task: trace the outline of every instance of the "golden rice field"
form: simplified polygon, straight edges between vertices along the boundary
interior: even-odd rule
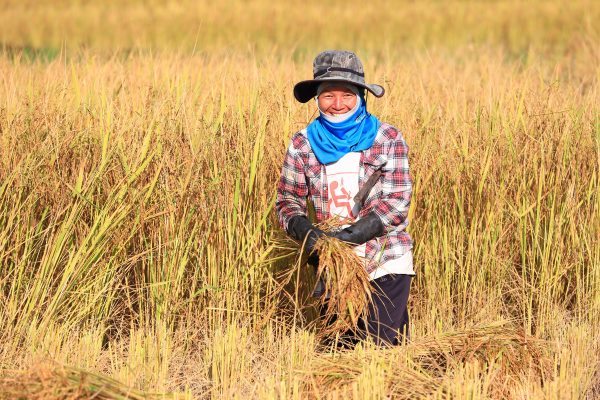
[[[3,1],[0,11],[0,399],[249,399],[600,399],[600,3],[592,1],[399,2],[379,0],[363,4],[350,3],[239,1]],[[314,118],[315,104],[299,104],[292,98],[293,83],[310,77],[313,55],[326,48],[354,49],[364,62],[368,80],[386,86],[386,97],[368,99],[371,112],[401,129],[408,144],[414,189],[410,214],[416,272],[410,296],[411,342],[396,349],[379,349],[366,342],[347,352],[321,346],[310,296],[311,270],[285,275],[294,268],[295,250],[277,225],[274,207],[276,181],[290,136]]]

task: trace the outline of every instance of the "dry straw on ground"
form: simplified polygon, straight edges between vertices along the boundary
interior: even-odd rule
[[[160,394],[146,393],[142,391],[128,386],[107,376],[77,368],[63,366],[50,362],[33,365],[27,370],[1,371],[0,376],[0,399],[55,400],[83,400],[87,399],[108,400],[138,400],[169,399],[175,397]]]
[[[325,393],[336,390],[350,394],[356,391],[357,382],[365,378],[365,374],[377,369],[382,381],[373,383],[374,393],[384,393],[393,399],[414,399],[446,394],[450,395],[455,383],[460,377],[455,375],[454,369],[458,365],[470,364],[476,369],[476,375],[492,374],[493,376],[487,388],[488,394],[494,398],[512,398],[520,388],[522,376],[527,376],[531,379],[540,381],[551,373],[552,362],[547,344],[526,334],[507,321],[500,321],[490,324],[482,325],[430,337],[420,338],[400,348],[392,349],[372,349],[360,347],[353,352],[344,352],[336,354],[323,354],[313,360],[308,370],[302,372],[307,375],[307,385],[315,384]]]

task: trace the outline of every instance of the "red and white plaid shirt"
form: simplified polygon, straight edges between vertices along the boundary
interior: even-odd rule
[[[371,272],[387,261],[398,258],[412,249],[412,239],[406,231],[408,224],[408,216],[412,187],[412,182],[409,174],[408,147],[400,132],[391,125],[382,123],[372,146],[368,149],[361,152],[359,175],[359,187],[363,186],[368,179],[376,170],[381,169],[382,175],[371,190],[359,214],[362,217],[372,211],[378,215],[386,228],[386,234],[368,241],[366,247],[367,271]],[[277,190],[276,210],[281,227],[286,230],[288,222],[292,217],[299,215],[307,215],[307,199],[310,198],[314,206],[317,222],[323,221],[329,218],[326,205],[329,198],[325,166],[319,162],[312,150],[307,137],[306,128],[293,136],[285,157]]]

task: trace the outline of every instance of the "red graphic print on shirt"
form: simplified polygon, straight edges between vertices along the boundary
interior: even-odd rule
[[[340,214],[339,209],[343,208],[347,209],[344,216],[348,216],[354,218],[357,216],[353,215],[351,200],[352,198],[348,191],[343,185],[343,178],[339,181],[334,181],[329,183],[329,189],[330,199],[328,204],[330,213],[336,209],[338,209],[336,214]],[[332,209],[332,205],[333,205],[335,209]]]
[[[358,191],[358,180],[360,153],[354,152],[345,155],[335,163],[326,166],[326,172],[328,187],[329,197],[326,204],[330,216],[335,216],[345,219],[349,219],[348,223],[353,222],[358,215],[358,210],[355,210],[355,204],[353,197]]]

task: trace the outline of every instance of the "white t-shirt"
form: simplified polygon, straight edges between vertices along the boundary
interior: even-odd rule
[[[329,197],[326,206],[330,216],[333,217],[348,218],[350,223],[356,221],[360,210],[353,200],[359,189],[360,152],[350,152],[345,155],[336,162],[325,166]],[[383,264],[369,275],[372,280],[391,273],[414,275],[412,257],[412,253],[410,252],[397,259],[390,260]],[[355,246],[354,250],[361,258],[365,258],[366,243],[361,245]]]

